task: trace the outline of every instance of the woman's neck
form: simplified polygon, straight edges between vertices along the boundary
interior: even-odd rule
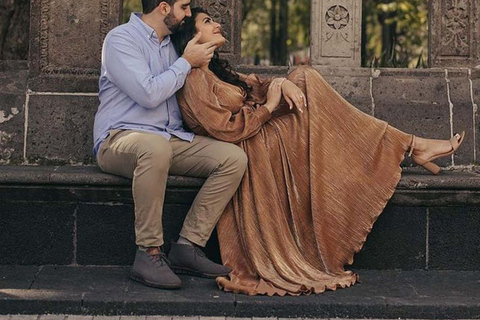
[[[209,70],[209,63],[208,63],[206,64],[205,64],[199,67],[201,70],[208,72]]]

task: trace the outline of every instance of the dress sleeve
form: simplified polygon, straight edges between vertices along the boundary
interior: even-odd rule
[[[248,85],[252,87],[252,91],[248,94],[248,98],[253,101],[260,104],[265,104],[267,99],[266,99],[269,87],[271,82],[274,78],[262,78],[255,74],[251,74],[245,75],[247,74],[238,73],[241,80],[245,81]]]
[[[239,112],[233,113],[226,108],[221,106],[215,93],[214,86],[217,84],[201,70],[193,70],[188,78],[184,87],[179,93],[178,100],[186,123],[193,131],[200,134],[205,133],[219,140],[235,143],[248,139],[258,133],[262,125],[271,118],[270,112],[266,107],[260,106],[256,109],[246,105],[240,108]]]

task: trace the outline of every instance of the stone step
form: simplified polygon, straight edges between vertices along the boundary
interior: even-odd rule
[[[34,166],[0,166],[0,265],[131,265],[135,252],[133,223],[134,219],[130,180],[103,173],[95,166],[64,166],[56,167]],[[363,249],[355,258],[354,267],[359,269],[446,270],[480,270],[480,234],[477,229],[480,224],[480,178],[479,174],[471,172],[447,171],[437,176],[421,171],[406,169],[395,194],[375,225]],[[184,177],[169,177],[164,218],[164,225],[167,251],[170,240],[177,237],[186,213],[204,180]],[[207,246],[206,252],[212,259],[219,261],[218,244],[214,235]]]
[[[451,319],[477,318],[480,316],[480,271],[387,271],[359,270],[361,282],[349,288],[331,291],[318,295],[295,297],[288,296],[282,297],[250,296],[221,292],[213,280],[182,276],[183,289],[171,291],[150,288],[129,280],[129,267],[11,266],[0,266],[0,314],[46,314],[111,315],[211,316],[234,317],[329,318],[370,318]]]

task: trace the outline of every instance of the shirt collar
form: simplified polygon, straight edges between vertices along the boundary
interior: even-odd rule
[[[155,30],[145,23],[141,18],[142,13],[135,13],[135,12],[131,14],[129,23],[130,22],[131,23],[138,28],[141,32],[145,34],[148,39],[157,42],[158,44],[159,40]],[[170,42],[170,37],[168,34],[163,40],[161,44],[160,44],[162,47],[169,44]]]

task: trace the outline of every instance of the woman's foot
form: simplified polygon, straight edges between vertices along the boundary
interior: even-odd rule
[[[448,156],[454,153],[458,148],[462,142],[465,134],[463,131],[461,134],[456,134],[449,140],[441,140],[420,138],[413,135],[409,155],[411,155],[414,162],[435,174],[436,174],[440,171],[440,167],[431,162],[438,158]]]

